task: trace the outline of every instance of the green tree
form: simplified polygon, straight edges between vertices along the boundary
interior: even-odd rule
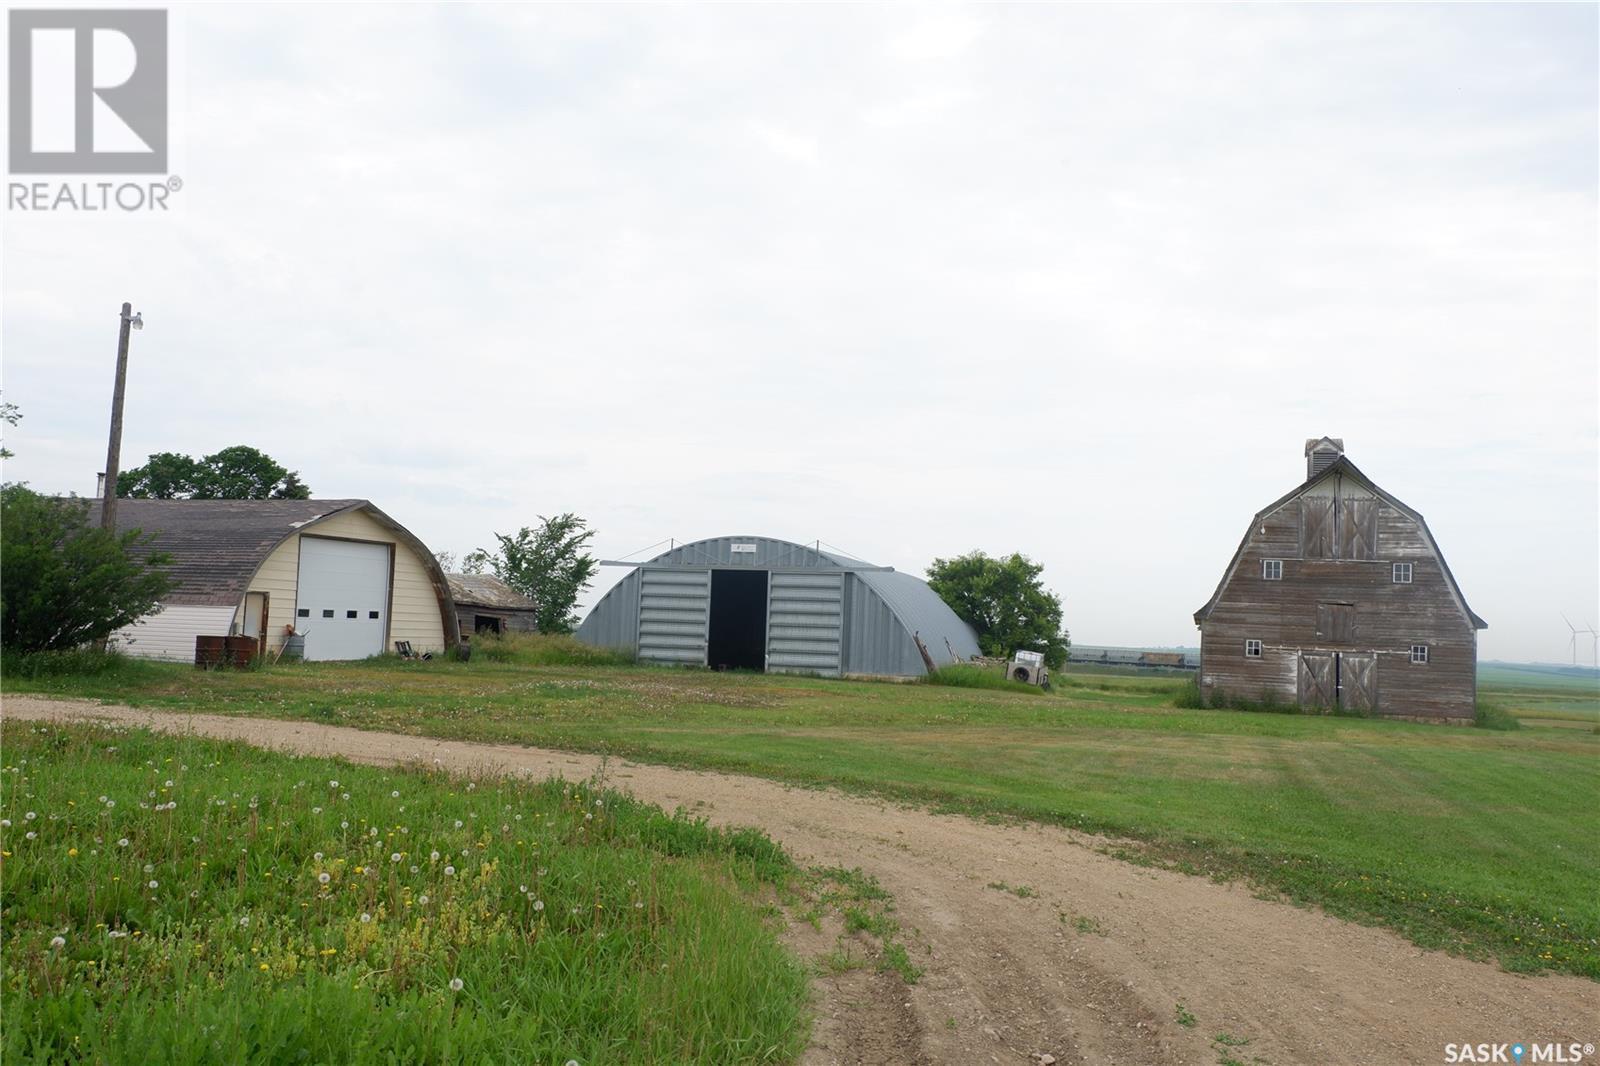
[[[171,557],[148,549],[152,537],[138,530],[115,534],[91,523],[87,500],[45,497],[19,484],[0,486],[0,533],[4,539],[4,566],[0,570],[0,642],[8,651],[27,652],[70,649],[105,640],[115,631],[150,613],[174,585],[165,569]]]
[[[151,454],[143,466],[119,473],[117,481],[117,495],[125,498],[173,499],[193,497],[201,476],[201,465],[189,456],[170,452]]]
[[[0,422],[13,427],[17,425],[22,416],[17,405],[8,401],[0,401]],[[0,459],[12,458],[14,453],[0,443]]]
[[[481,548],[466,555],[461,562],[465,573],[481,573],[486,568],[536,604],[536,626],[541,633],[570,633],[576,624],[575,604],[597,568],[597,561],[585,550],[594,533],[583,519],[567,512],[552,518],[541,516],[538,528],[524,527],[514,534],[495,534],[499,547],[493,552]]]
[[[152,454],[144,465],[121,473],[118,478],[118,495],[127,498],[194,499],[310,499],[312,490],[300,480],[298,473],[287,469],[263,452],[249,446],[237,445],[220,450],[197,461],[186,455],[168,452]]]
[[[1021,648],[1041,652],[1052,669],[1063,666],[1071,640],[1062,625],[1061,598],[1043,587],[1040,576],[1044,567],[1017,553],[998,559],[977,551],[950,559],[935,559],[927,572],[929,586],[976,632],[981,650],[988,656],[1008,657]]]

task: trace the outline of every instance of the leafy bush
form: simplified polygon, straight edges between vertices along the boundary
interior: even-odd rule
[[[1474,725],[1479,728],[1501,731],[1514,731],[1522,728],[1522,723],[1518,718],[1498,705],[1480,700],[1476,705]]]
[[[1000,670],[971,664],[952,664],[941,668],[923,679],[923,683],[952,687],[988,689],[1021,692],[1043,695],[1043,690],[1036,686],[1008,680]]]
[[[0,486],[0,518],[4,539],[4,566],[0,570],[0,644],[11,651],[26,652],[67,650],[103,641],[117,630],[152,612],[174,584],[163,568],[171,561],[165,554],[147,550],[152,537],[135,530],[115,534],[90,523],[88,500],[45,497],[21,485]]]

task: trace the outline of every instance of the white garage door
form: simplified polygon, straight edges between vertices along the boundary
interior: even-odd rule
[[[296,629],[305,635],[305,658],[309,660],[341,660],[358,659],[383,652],[387,621],[390,544],[303,536],[300,545]]]

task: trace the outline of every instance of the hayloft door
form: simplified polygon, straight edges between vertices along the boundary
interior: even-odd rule
[[[1326,711],[1337,705],[1336,698],[1335,655],[1326,653],[1300,652],[1298,662],[1298,702],[1301,707]]]
[[[1339,656],[1337,675],[1339,680],[1339,706],[1342,710],[1359,714],[1370,714],[1376,711],[1377,700],[1376,683],[1377,657],[1373,654],[1356,654],[1344,653]]]

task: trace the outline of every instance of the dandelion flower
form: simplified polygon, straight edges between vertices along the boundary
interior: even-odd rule
[[[392,863],[399,863],[402,857],[401,853],[396,852],[391,854],[390,858]]]
[[[127,837],[118,839],[117,843],[119,847],[128,847],[130,842]]]
[[[348,821],[343,821],[340,823],[342,829],[348,829],[349,825]]]
[[[154,868],[153,864],[148,864],[148,863],[143,866],[143,871],[148,874],[153,872]]]
[[[25,815],[25,820],[31,821],[36,819],[37,815],[36,812],[29,810]]]
[[[50,940],[50,947],[53,949],[59,949],[64,947],[66,942],[63,936],[57,935]]]
[[[458,819],[454,821],[454,827],[457,829],[463,828],[464,824],[461,820]]]
[[[533,904],[533,909],[537,912],[542,911],[545,907],[543,900],[535,900]]]
[[[329,780],[329,787],[336,790],[339,786],[339,782],[336,780]]]
[[[116,801],[109,798],[104,805],[108,808],[115,807]]]
[[[324,857],[324,853],[319,851],[314,853],[313,857],[314,861],[320,862]]]
[[[463,980],[458,977],[450,979],[449,988],[453,991],[461,991],[464,986]]]
[[[322,808],[319,806],[314,806],[312,809],[312,813],[315,815],[322,813]]]
[[[396,790],[391,792],[391,798],[399,798],[400,794],[398,790]]]
[[[37,833],[33,831],[30,831],[25,834],[26,840],[33,840],[37,838]]]
[[[367,924],[371,922],[372,916],[368,913],[363,912],[359,919],[362,924]]]
[[[159,881],[153,879],[148,882],[148,887],[153,890],[159,888]]]
[[[248,915],[244,916],[241,916],[238,924],[242,927],[248,927],[250,919]]]
[[[424,894],[418,897],[418,904],[426,905],[429,901],[428,895]]]
[[[332,877],[326,872],[320,872],[317,876],[318,882],[324,885],[329,883]]]
[[[437,850],[433,850],[430,854],[430,861],[438,861],[441,857],[439,852]]]
[[[444,869],[444,874],[447,876],[453,876],[456,871],[454,865],[447,865]]]
[[[10,828],[12,824],[10,819],[0,819],[0,828]]]

